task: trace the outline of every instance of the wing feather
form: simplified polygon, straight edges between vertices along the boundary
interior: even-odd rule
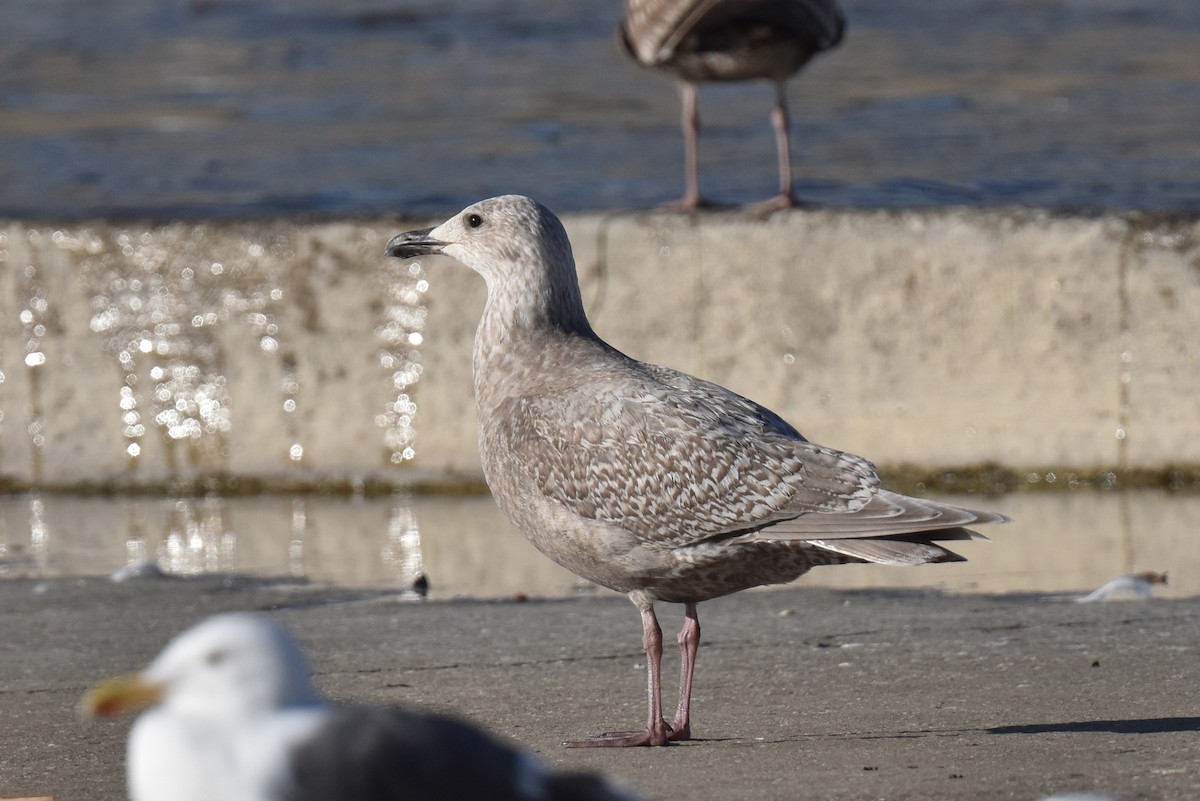
[[[699,28],[717,27],[737,19],[752,20],[777,27],[811,39],[816,50],[826,50],[838,44],[843,36],[845,21],[841,10],[835,0],[629,0],[621,28],[621,36],[626,46],[639,62],[652,66],[671,62],[683,41]]]
[[[865,459],[810,443],[774,413],[730,391],[679,372],[630,360],[617,375],[603,370],[559,392],[511,399],[491,417],[505,422],[494,446],[507,452],[530,490],[561,504],[577,515],[618,526],[649,546],[677,547],[769,525],[812,512],[837,516],[867,507],[879,488],[875,467]]]
[[[517,478],[518,492],[541,496],[583,518],[618,527],[648,547],[670,549],[714,541],[801,541],[855,558],[899,564],[949,560],[957,556],[931,542],[979,537],[965,527],[1007,521],[1006,516],[882,491],[874,465],[863,458],[811,443],[773,411],[720,386],[665,367],[642,363],[609,351],[569,381],[531,395],[507,399],[489,418],[499,422],[489,433],[488,451],[503,457]],[[851,543],[886,538],[883,544]]]

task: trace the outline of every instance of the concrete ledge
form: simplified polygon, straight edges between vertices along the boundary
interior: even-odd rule
[[[677,367],[729,386],[773,408],[818,442],[863,454],[884,467],[994,464],[1009,468],[1156,470],[1200,463],[1200,223],[1193,219],[1068,218],[1023,211],[940,210],[893,213],[815,211],[780,214],[763,221],[735,214],[572,216],[567,218],[593,323],[602,336],[633,356]],[[381,221],[300,224],[278,221],[258,224],[71,225],[0,224],[0,476],[11,485],[117,481],[136,484],[197,475],[390,478],[478,473],[470,376],[470,344],[484,297],[483,282],[466,268],[438,257],[422,260],[423,273],[380,256],[385,238],[407,224]],[[188,364],[208,377],[213,413],[195,437],[169,437],[154,418],[195,400],[195,389],[162,378]],[[404,423],[393,404],[406,391],[416,403],[415,459],[393,466],[394,435]],[[396,359],[421,372],[415,387],[393,386]],[[119,351],[142,331],[150,353],[134,348],[123,367]],[[130,435],[122,386],[144,430]]]

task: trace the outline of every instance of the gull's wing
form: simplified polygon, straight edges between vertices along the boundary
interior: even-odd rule
[[[567,387],[509,400],[492,417],[503,422],[486,435],[496,439],[488,446],[508,455],[535,492],[566,507],[579,516],[618,526],[649,546],[674,547],[742,533],[807,514],[841,516],[866,507],[879,490],[874,466],[865,459],[810,443],[774,413],[720,386],[671,370],[630,360],[589,370]]]
[[[841,41],[845,23],[843,15],[835,0],[629,0],[621,28],[621,34],[626,46],[638,61],[647,65],[658,65],[671,60],[681,42],[700,26],[717,26],[737,18],[771,25],[812,38],[816,50],[826,50]]]
[[[418,713],[392,707],[341,705],[332,708],[322,728],[290,755],[291,780],[282,793],[282,801],[394,801],[398,799],[420,799],[424,801],[458,801],[462,799],[487,799],[497,801],[638,801],[599,777],[583,774],[553,774],[543,768],[536,760],[465,722],[446,717]]]

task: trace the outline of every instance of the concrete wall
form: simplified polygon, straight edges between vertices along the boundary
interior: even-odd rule
[[[993,463],[1016,469],[1152,469],[1200,463],[1200,224],[1195,221],[1057,217],[1022,211],[937,210],[890,213],[817,211],[777,214],[764,222],[739,215],[576,215],[567,219],[594,328],[609,341],[637,358],[664,363],[727,385],[775,409],[816,441],[862,454],[884,467],[911,464],[924,469]],[[10,483],[142,482],[213,472],[274,478],[478,474],[468,354],[485,287],[475,274],[446,258],[423,259],[423,277],[379,255],[387,237],[407,224],[378,222],[109,226],[0,225],[0,475]],[[185,329],[182,340],[164,333],[166,351],[183,341],[224,384],[225,429],[193,439],[164,438],[149,421],[153,380],[143,377],[135,387],[147,429],[137,458],[129,458],[119,402],[130,372],[118,362],[112,332],[96,332],[96,310],[136,277],[158,281],[173,300],[165,314]],[[419,359],[423,373],[411,393],[417,404],[415,459],[395,469],[379,418],[396,393],[379,358],[395,286],[427,278]],[[262,348],[263,319],[275,326],[276,350]],[[159,355],[140,353],[134,372],[146,376]],[[218,322],[188,330],[198,306]],[[46,360],[37,366],[24,363],[31,347]],[[305,448],[300,461],[287,455],[297,441]],[[205,278],[179,283],[183,268]]]

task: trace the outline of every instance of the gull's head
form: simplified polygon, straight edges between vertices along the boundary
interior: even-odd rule
[[[490,280],[497,277],[506,278],[522,270],[526,272],[541,267],[551,270],[560,265],[575,274],[568,237],[559,219],[543,205],[526,196],[507,195],[476,202],[435,228],[400,233],[391,239],[386,246],[386,255],[402,258],[433,254],[446,254],[467,265]]]
[[[95,686],[83,699],[83,713],[93,716],[109,716],[157,705],[169,710],[200,716],[227,719],[249,717],[285,707],[313,703],[317,698],[305,659],[296,642],[281,626],[260,615],[232,612],[207,619],[173,639],[145,670],[133,676],[111,679]]]

